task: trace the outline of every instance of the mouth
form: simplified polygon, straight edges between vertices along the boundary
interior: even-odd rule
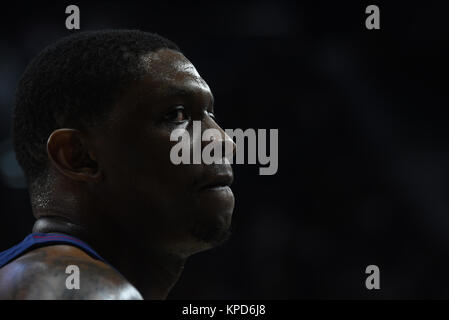
[[[231,174],[219,174],[221,175],[217,175],[206,181],[199,187],[200,191],[213,190],[219,191],[220,190],[225,189],[229,189],[233,181],[233,175]]]

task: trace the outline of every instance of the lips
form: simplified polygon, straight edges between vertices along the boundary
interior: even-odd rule
[[[201,184],[199,189],[202,190],[215,189],[219,189],[223,188],[230,187],[233,181],[233,175],[231,174],[219,174],[213,176],[208,179],[207,179]]]

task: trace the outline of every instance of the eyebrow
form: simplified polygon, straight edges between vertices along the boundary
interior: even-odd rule
[[[197,94],[196,90],[190,88],[174,86],[169,86],[163,89],[164,95],[171,96],[193,96]],[[213,93],[209,91],[211,99],[210,105],[214,108],[214,103],[215,101]]]

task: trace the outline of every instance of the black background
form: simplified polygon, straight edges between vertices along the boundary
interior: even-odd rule
[[[447,63],[449,34],[448,7],[441,2],[354,3],[309,1],[303,2],[268,1],[240,2],[187,1],[183,2],[126,1],[120,2],[53,2],[37,1],[31,4],[18,1],[0,7],[0,252],[20,241],[30,232],[33,221],[27,192],[11,153],[10,134],[14,89],[28,61],[48,44],[73,32],[65,29],[66,5],[77,4],[81,12],[81,31],[108,28],[128,28],[156,32],[176,42],[210,86],[215,96],[217,116],[223,128],[279,128],[279,170],[275,176],[259,176],[257,165],[235,165],[233,236],[224,246],[191,257],[180,280],[170,294],[169,299],[424,298],[449,298],[449,179]],[[365,287],[365,267],[371,264],[379,265],[381,275],[381,289],[369,291]],[[376,4],[380,7],[381,30],[365,29],[365,9],[368,4]]]

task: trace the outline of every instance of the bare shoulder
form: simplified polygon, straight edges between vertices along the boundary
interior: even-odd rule
[[[96,300],[111,299],[142,299],[141,295],[127,280],[111,267],[103,262],[93,258],[77,247],[66,245],[53,245],[36,249],[24,255],[0,269],[0,299],[90,299]]]

